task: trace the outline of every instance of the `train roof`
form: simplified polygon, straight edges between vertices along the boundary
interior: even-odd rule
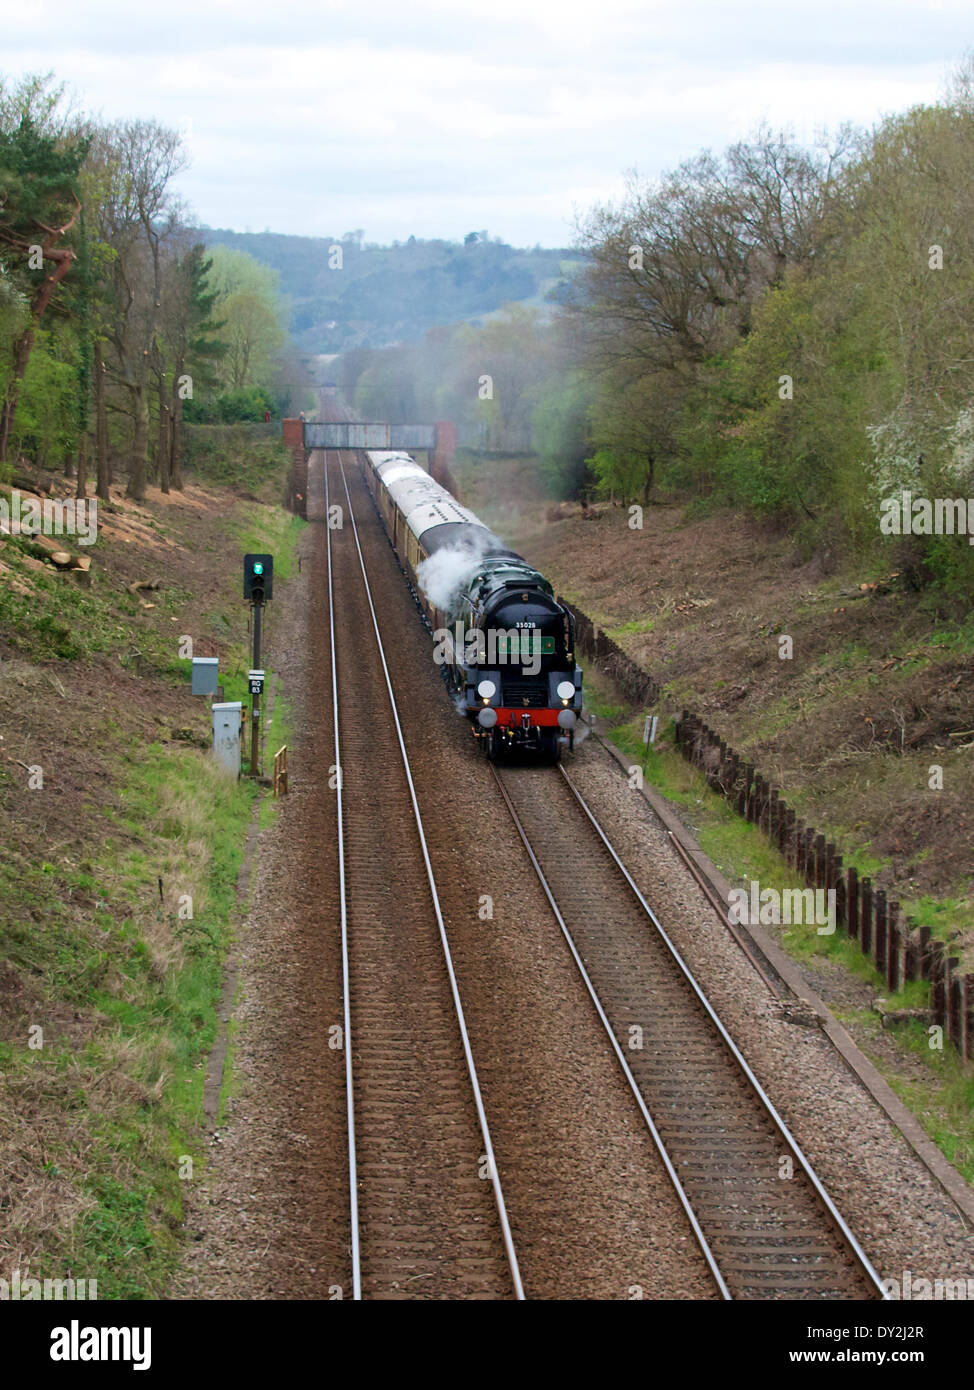
[[[462,544],[467,539],[457,528],[470,527],[469,544],[483,545],[483,536],[491,537],[500,548],[504,544],[467,508],[462,505],[407,453],[396,451],[376,451],[368,453],[369,461],[405,518],[406,524],[417,539],[424,538],[424,548],[430,553],[444,544]],[[450,540],[445,536],[440,540],[435,534],[438,528],[450,527]]]

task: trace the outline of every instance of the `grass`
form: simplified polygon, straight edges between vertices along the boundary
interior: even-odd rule
[[[97,573],[90,588],[82,588],[69,574],[41,573],[28,569],[19,546],[8,542],[0,550],[0,556],[15,576],[30,585],[30,594],[18,594],[5,575],[0,587],[0,627],[9,646],[34,663],[54,660],[85,661],[107,655],[138,675],[160,675],[176,683],[185,681],[186,665],[177,658],[177,644],[164,622],[180,613],[189,597],[186,590],[171,582],[151,595],[153,617],[125,590],[106,583],[103,576]]]
[[[947,629],[939,629],[934,631],[929,638],[929,644],[934,647],[958,655],[974,652],[974,617],[969,617],[965,622],[952,626]]]
[[[239,504],[236,510],[233,531],[239,540],[242,554],[269,552],[274,556],[274,577],[283,581],[289,579],[294,560],[297,542],[307,523],[303,519],[289,514],[278,508],[248,502]]]
[[[264,755],[264,769],[267,776],[272,775],[274,754],[283,746],[290,744],[292,736],[291,704],[281,692],[276,690],[272,715],[265,732]],[[261,802],[259,810],[259,824],[262,830],[274,823],[280,808],[280,803],[271,797],[264,797]]]
[[[608,635],[617,642],[625,636],[636,635],[654,631],[656,620],[655,616],[650,618],[635,619],[614,627],[607,629]]]
[[[896,1027],[894,1044],[905,1060],[912,1058],[923,1067],[923,1078],[890,1069],[887,1052],[878,1045],[880,1036],[890,1039],[891,1033],[882,1034],[881,1020],[875,1012],[863,1010],[835,1010],[841,1021],[856,1032],[863,1050],[884,1074],[892,1089],[917,1118],[928,1136],[969,1183],[974,1183],[974,1079],[970,1065],[965,1066],[952,1047],[945,1042],[942,1048],[931,1047],[931,1038],[922,1022],[917,1019]]]
[[[290,462],[290,455],[276,430],[269,431],[262,425],[237,424],[209,425],[188,424],[185,429],[188,455],[185,466],[187,476],[208,485],[231,488],[248,493],[270,503],[278,502],[283,495]]]
[[[188,1157],[197,1178],[204,1162],[197,1125],[201,1109],[205,1058],[215,1036],[224,961],[236,908],[236,878],[256,788],[226,778],[207,754],[155,745],[131,767],[116,818],[117,831],[85,865],[69,869],[48,864],[5,866],[5,956],[43,982],[43,999],[36,1007],[41,1020],[69,1005],[83,1014],[90,1037],[80,1045],[53,1026],[40,1051],[7,1043],[2,1056],[7,1085],[24,1100],[35,1087],[58,1099],[60,1123],[39,1122],[46,1174],[73,1192],[61,1194],[61,1205],[80,1213],[65,1229],[50,1231],[33,1263],[55,1278],[65,1268],[98,1282],[100,1298],[142,1298],[162,1295],[181,1252],[182,1193]],[[7,1157],[17,1167],[37,1156],[25,1153]],[[91,902],[80,915],[58,905]],[[18,926],[17,897],[28,926]]]
[[[105,777],[106,794],[79,799],[80,829],[72,824],[69,841],[18,819],[20,773],[0,766],[0,791],[14,811],[0,868],[0,992],[0,1009],[13,1000],[11,1019],[0,1018],[0,1253],[2,1265],[41,1277],[96,1278],[102,1299],[164,1297],[183,1250],[183,1198],[206,1164],[200,1122],[207,1055],[217,1035],[224,965],[238,912],[237,879],[247,829],[260,791],[252,781],[227,779],[210,755],[178,742],[152,743],[157,726],[173,722],[127,711],[123,722],[110,704],[92,713],[84,750],[66,745],[62,775]],[[111,577],[109,550],[90,589],[28,567],[17,546],[6,545],[1,556],[32,594],[20,596],[9,582],[0,585],[0,624],[7,647],[24,656],[22,678],[36,709],[43,710],[49,681],[56,705],[87,668],[110,673],[114,663],[146,680],[147,712],[161,681],[188,690],[187,662],[176,657],[178,625],[196,596],[175,585],[151,595],[156,607],[147,611]],[[229,518],[230,533],[243,551],[273,551],[279,582],[287,581],[303,523],[269,505],[237,501]],[[224,682],[227,699],[245,698],[249,650],[240,635],[242,605],[227,598],[201,626],[226,640]],[[289,705],[278,694],[268,740],[288,737]],[[214,593],[226,585],[225,545],[214,544]],[[187,703],[186,721],[208,729],[202,706]],[[269,796],[261,804],[262,824],[274,819]],[[35,1023],[42,1031],[42,1047],[30,1046]],[[232,1036],[225,1081],[232,1089]]]

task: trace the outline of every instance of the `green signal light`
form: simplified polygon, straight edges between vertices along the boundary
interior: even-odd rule
[[[246,553],[243,558],[243,596],[246,601],[256,604],[262,604],[272,598],[274,563],[272,555],[267,553]]]

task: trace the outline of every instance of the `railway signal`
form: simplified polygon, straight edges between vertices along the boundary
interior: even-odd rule
[[[264,672],[260,665],[261,655],[262,606],[273,597],[273,556],[268,553],[247,553],[244,558],[244,598],[251,604],[253,612],[253,657],[252,668],[248,674],[249,689],[251,697],[251,745],[250,774],[255,777],[259,775],[260,723],[260,701],[264,684]]]
[[[273,555],[264,553],[244,555],[244,598],[256,606],[273,599]]]

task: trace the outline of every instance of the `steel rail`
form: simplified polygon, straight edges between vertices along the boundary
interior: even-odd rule
[[[773,998],[781,1002],[779,986],[782,982],[769,962],[761,963],[765,958],[745,938],[729,920],[727,905],[721,902],[700,870],[674,832],[663,824],[670,842],[694,878],[721,920],[723,927],[727,929],[753,968],[764,981]],[[590,736],[611,753],[611,747],[592,725],[590,719],[586,721]],[[659,814],[650,802],[655,815],[659,818]]]
[[[680,971],[706,1012],[727,1049],[735,1061],[783,1140],[805,1174],[827,1216],[879,1297],[887,1302],[889,1296],[871,1262],[837,1208],[805,1155],[720,1019],[710,1002],[633,879],[580,792],[564,768],[559,765],[558,771],[580,807],[587,817]]]
[[[500,775],[493,764],[488,764],[548,901],[583,980],[654,1143],[723,1299],[728,1300],[732,1297],[668,1152],[605,1011],[575,943]]]
[[[728,931],[752,967],[764,982],[770,994],[779,1004],[783,1003],[778,986],[780,979],[771,977],[770,966],[763,966],[756,950],[751,949],[744,937],[730,920],[727,906],[721,902],[696,864],[672,830],[667,829],[666,833],[673,847],[715,911],[722,924]]]
[[[390,675],[384,652],[383,643],[356,523],[340,449],[337,455],[363,580],[408,788],[444,957],[490,1176],[504,1244],[516,1298],[519,1302],[525,1298],[519,1267],[470,1041],[431,861]]]
[[[322,450],[324,463],[325,514],[330,645],[335,767],[338,773],[336,784],[343,1006],[343,1040],[345,1057],[346,1107],[347,1119],[353,1300],[362,1299],[353,1083],[349,950],[339,721],[338,675],[337,670],[332,559],[332,535],[329,523],[329,493],[327,455]]]

